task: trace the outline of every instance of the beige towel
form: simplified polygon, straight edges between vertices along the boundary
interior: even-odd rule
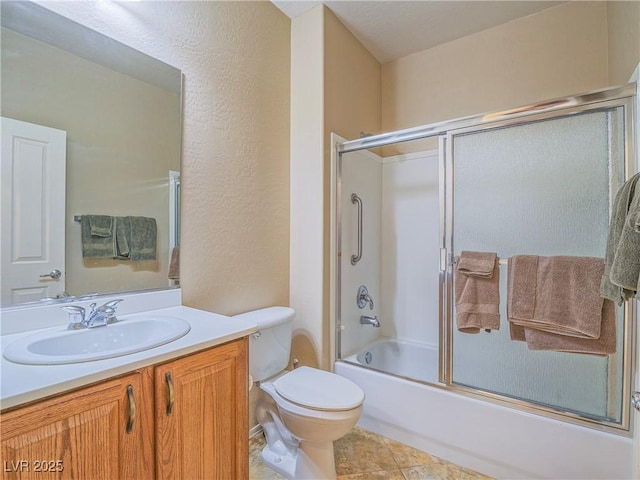
[[[540,257],[525,255],[510,257],[508,271],[508,313],[509,321],[520,326],[573,337],[595,339],[600,337],[602,318],[603,299],[600,295],[600,283],[604,270],[604,260],[600,258],[563,256],[551,257]]]
[[[494,272],[494,269],[497,258],[497,254],[494,252],[484,252],[462,251],[456,263],[456,267],[459,272],[470,276],[491,278]]]
[[[514,341],[519,341],[526,342],[525,328],[510,321],[509,320],[510,339]]]
[[[175,246],[172,251],[169,267],[168,275],[168,279],[179,280],[180,277],[179,258],[180,257],[179,252],[180,251],[179,246]]]
[[[499,306],[500,302],[499,293],[499,266],[496,253],[468,252],[464,251],[457,260],[454,275],[454,286],[457,329],[465,333],[478,333],[482,329],[487,331],[498,330],[500,326]],[[490,274],[487,274],[487,265],[493,262]],[[465,269],[461,270],[461,264]]]
[[[614,302],[608,300],[604,300],[601,314],[602,318],[602,326],[600,338],[596,339],[587,339],[555,334],[533,329],[524,329],[524,333],[526,341],[530,350],[551,350],[555,351],[601,355],[614,354],[616,351],[616,308]]]

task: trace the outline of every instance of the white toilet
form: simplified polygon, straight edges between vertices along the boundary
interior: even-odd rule
[[[292,336],[292,323],[295,313],[293,309],[285,307],[271,307],[242,314],[243,318],[258,324],[258,332],[250,337],[249,358],[249,371],[254,381],[260,381],[262,390],[266,393],[256,407],[256,417],[265,432],[267,444],[262,453],[263,462],[270,467],[289,479],[336,479],[333,442],[347,434],[357,422],[361,413],[365,393],[351,381],[330,372],[303,366],[281,375],[289,361]]]

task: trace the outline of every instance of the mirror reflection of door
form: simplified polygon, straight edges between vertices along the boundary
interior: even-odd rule
[[[66,158],[66,132],[60,130],[2,117],[2,143],[1,178],[2,201],[1,214],[1,266],[2,270],[1,303],[5,305],[33,301],[62,294],[65,290],[65,198]]]

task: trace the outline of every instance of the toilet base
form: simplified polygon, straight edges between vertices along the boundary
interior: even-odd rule
[[[261,456],[263,463],[285,477],[290,480],[336,480],[336,474],[333,446],[333,442],[329,442],[321,444],[317,444],[302,442],[294,454],[290,453],[283,454],[279,454],[270,449],[268,445],[263,448]]]
[[[277,453],[271,450],[267,444],[262,451],[261,457],[264,464],[290,480],[294,479],[297,456],[290,453],[282,454]]]

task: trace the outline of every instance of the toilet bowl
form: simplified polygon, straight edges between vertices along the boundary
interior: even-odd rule
[[[267,444],[262,453],[263,462],[284,476],[290,479],[336,479],[333,442],[348,433],[358,421],[362,408],[364,394],[360,388],[348,380],[332,373],[308,367],[301,367],[271,382],[262,383],[261,388],[266,394],[258,404],[256,414],[257,420],[263,427],[267,440]]]
[[[262,459],[265,464],[290,480],[306,479],[313,480],[336,479],[333,442],[347,434],[357,422],[361,413],[365,394],[358,386],[349,380],[330,372],[304,366],[282,374],[289,361],[294,311],[286,307],[271,307],[240,315],[258,324],[258,332],[251,336],[249,350],[250,360],[249,371],[254,380],[259,382],[263,394],[256,407],[256,418],[262,427],[267,441],[262,453]]]

